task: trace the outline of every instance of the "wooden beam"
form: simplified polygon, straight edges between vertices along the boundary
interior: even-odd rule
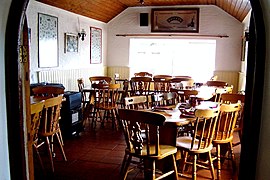
[[[182,37],[180,36],[185,37],[203,37],[218,38],[227,38],[230,36],[226,35],[210,35],[194,34],[116,34],[116,36],[129,37],[156,37],[161,36],[159,37],[165,36],[172,37],[177,36]]]

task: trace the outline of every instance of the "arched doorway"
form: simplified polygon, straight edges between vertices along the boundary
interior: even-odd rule
[[[27,179],[27,166],[25,154],[25,135],[23,123],[26,112],[25,112],[23,92],[25,88],[22,82],[23,73],[25,72],[20,71],[19,50],[18,46],[20,41],[24,23],[25,13],[29,0],[16,1],[14,0],[11,3],[6,32],[5,52],[6,72],[6,92],[7,106],[8,128],[8,136],[10,159],[11,179]],[[257,120],[260,119],[262,92],[264,71],[265,47],[264,37],[265,35],[261,7],[259,2],[255,0],[251,0],[253,12],[250,35],[251,37],[248,61],[247,86],[247,99],[245,113],[248,123],[245,124],[244,129],[243,145],[240,166],[240,179],[255,179],[257,157],[256,156],[258,149],[259,132],[260,122]],[[251,124],[253,118],[257,118],[256,124]],[[251,134],[250,132],[251,126],[256,130]]]

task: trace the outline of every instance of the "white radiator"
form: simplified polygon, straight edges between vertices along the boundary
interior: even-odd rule
[[[65,90],[68,91],[78,91],[77,80],[79,78],[83,78],[86,86],[89,86],[90,84],[89,77],[92,76],[104,75],[106,72],[106,67],[101,67],[103,68],[97,68],[77,69],[57,70],[41,71],[37,72],[38,82],[58,83],[62,83],[65,87]]]

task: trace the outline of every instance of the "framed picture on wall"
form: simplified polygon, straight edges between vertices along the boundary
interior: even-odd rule
[[[70,33],[65,33],[65,53],[70,52],[78,52],[78,35]]]
[[[166,9],[160,8],[158,9],[152,9],[151,16],[151,31],[154,32],[181,32],[198,33],[199,31],[199,8],[182,8]]]
[[[57,67],[58,65],[58,18],[50,15],[39,13],[38,14],[38,62],[39,68],[48,67]]]
[[[90,63],[93,64],[98,64],[102,63],[102,29],[94,27],[90,27]]]

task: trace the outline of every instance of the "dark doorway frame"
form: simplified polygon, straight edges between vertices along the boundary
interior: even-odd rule
[[[23,123],[23,110],[22,81],[19,69],[19,49],[18,47],[25,16],[26,10],[29,0],[12,0],[9,13],[6,30],[5,53],[5,71],[6,79],[5,78],[6,87],[7,115],[8,139],[9,151],[10,169],[11,179],[27,179],[26,159],[25,154]],[[263,90],[264,69],[265,57],[265,33],[263,17],[261,6],[259,0],[250,0],[253,12],[251,17],[250,36],[247,71],[246,95],[247,95],[245,106],[245,123],[244,127],[242,149],[239,175],[239,179],[255,179],[256,175],[256,168],[259,139]],[[251,127],[253,128],[251,133]]]

